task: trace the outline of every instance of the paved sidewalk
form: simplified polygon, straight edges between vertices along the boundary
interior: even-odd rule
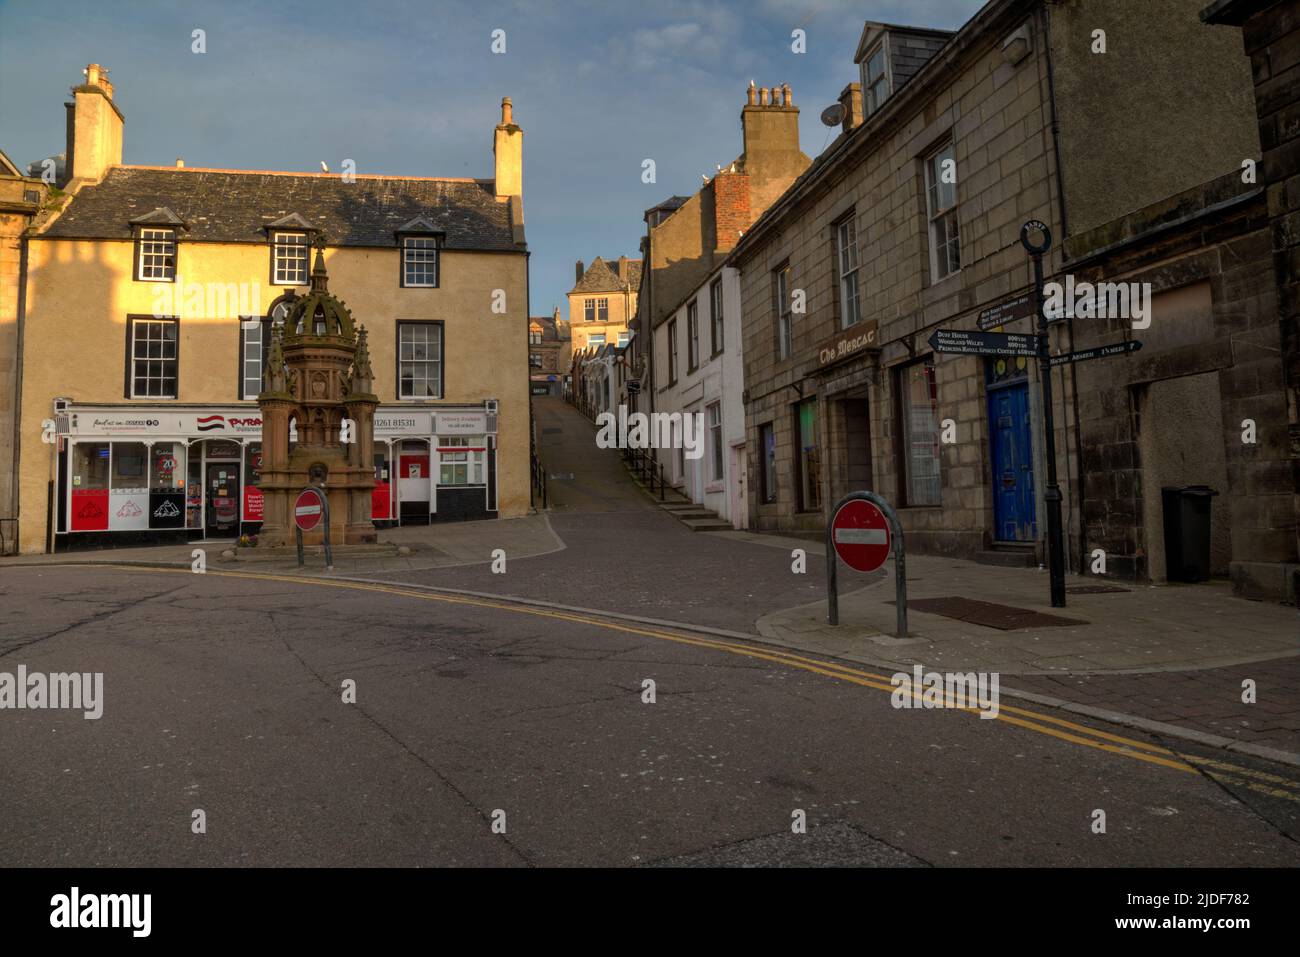
[[[1068,595],[1065,610],[1050,607],[1048,573],[1034,569],[1006,568],[943,557],[908,556],[909,634],[904,641],[894,637],[895,619],[893,561],[864,588],[858,575],[841,567],[841,591],[838,627],[827,624],[825,599],[763,616],[757,623],[758,633],[824,653],[867,656],[877,663],[907,668],[919,663],[933,669],[995,671],[1005,674],[1072,674],[1177,671],[1258,662],[1300,653],[1300,617],[1294,607],[1235,598],[1228,584],[1150,586],[1104,582],[1125,592]],[[952,597],[991,602],[1079,623],[1003,630],[912,608],[920,600]],[[1101,584],[1101,579],[1067,575],[1067,588]]]
[[[519,518],[402,527],[379,531],[379,543],[394,546],[387,553],[381,548],[366,547],[352,554],[341,551],[335,554],[336,570],[350,574],[365,574],[427,570],[490,563],[492,549],[503,548],[509,560],[537,557],[564,549],[564,542],[556,535],[546,514],[537,513]],[[294,555],[269,560],[255,548],[235,550],[233,539],[171,545],[67,551],[54,554],[7,556],[0,559],[0,568],[19,566],[113,563],[190,567],[194,548],[205,549],[210,568],[245,569],[266,572],[299,571]],[[324,573],[324,560],[319,548],[309,549],[303,573]],[[222,559],[222,553],[233,549],[234,560]],[[397,547],[409,548],[409,554],[397,554]]]

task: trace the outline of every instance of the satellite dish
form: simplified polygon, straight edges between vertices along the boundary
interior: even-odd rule
[[[844,115],[844,108],[842,104],[836,103],[822,111],[820,115],[821,122],[828,127],[840,126],[843,121]]]

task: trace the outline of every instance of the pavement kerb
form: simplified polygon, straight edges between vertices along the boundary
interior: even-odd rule
[[[1001,686],[998,693],[1041,705],[1158,735],[1182,739],[1201,745],[1239,753],[1295,767],[1300,767],[1300,755],[1105,709],[1076,703],[1052,696],[1022,691]],[[654,618],[503,594],[425,585],[416,583],[363,577],[319,574],[314,577],[368,584],[375,584],[518,603],[524,605],[584,614],[613,620],[650,625],[804,651],[796,646],[768,636],[670,620]],[[37,562],[24,563],[18,567],[57,567],[64,565],[163,568],[189,567],[189,563],[141,562],[72,561],[59,563]],[[818,651],[819,656],[851,665],[867,665],[888,670],[896,666],[864,659],[849,659]]]

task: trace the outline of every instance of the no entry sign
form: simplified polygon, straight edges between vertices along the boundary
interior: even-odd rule
[[[311,488],[301,491],[294,504],[294,520],[297,528],[303,531],[312,531],[320,522],[323,511],[323,501],[319,492]]]
[[[884,514],[873,502],[855,498],[840,505],[832,520],[832,539],[835,551],[839,558],[852,568],[861,572],[871,572],[883,566],[890,552],[891,542],[889,524]]]

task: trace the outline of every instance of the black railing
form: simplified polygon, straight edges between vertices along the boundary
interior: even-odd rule
[[[544,511],[547,507],[547,478],[546,471],[539,456],[534,452],[530,456],[531,492],[530,501],[535,507],[537,500],[540,496],[541,507]]]
[[[658,462],[647,449],[623,449],[623,457],[630,470],[647,488],[653,497],[657,486],[659,499],[663,501],[666,497],[666,481],[662,463]]]

